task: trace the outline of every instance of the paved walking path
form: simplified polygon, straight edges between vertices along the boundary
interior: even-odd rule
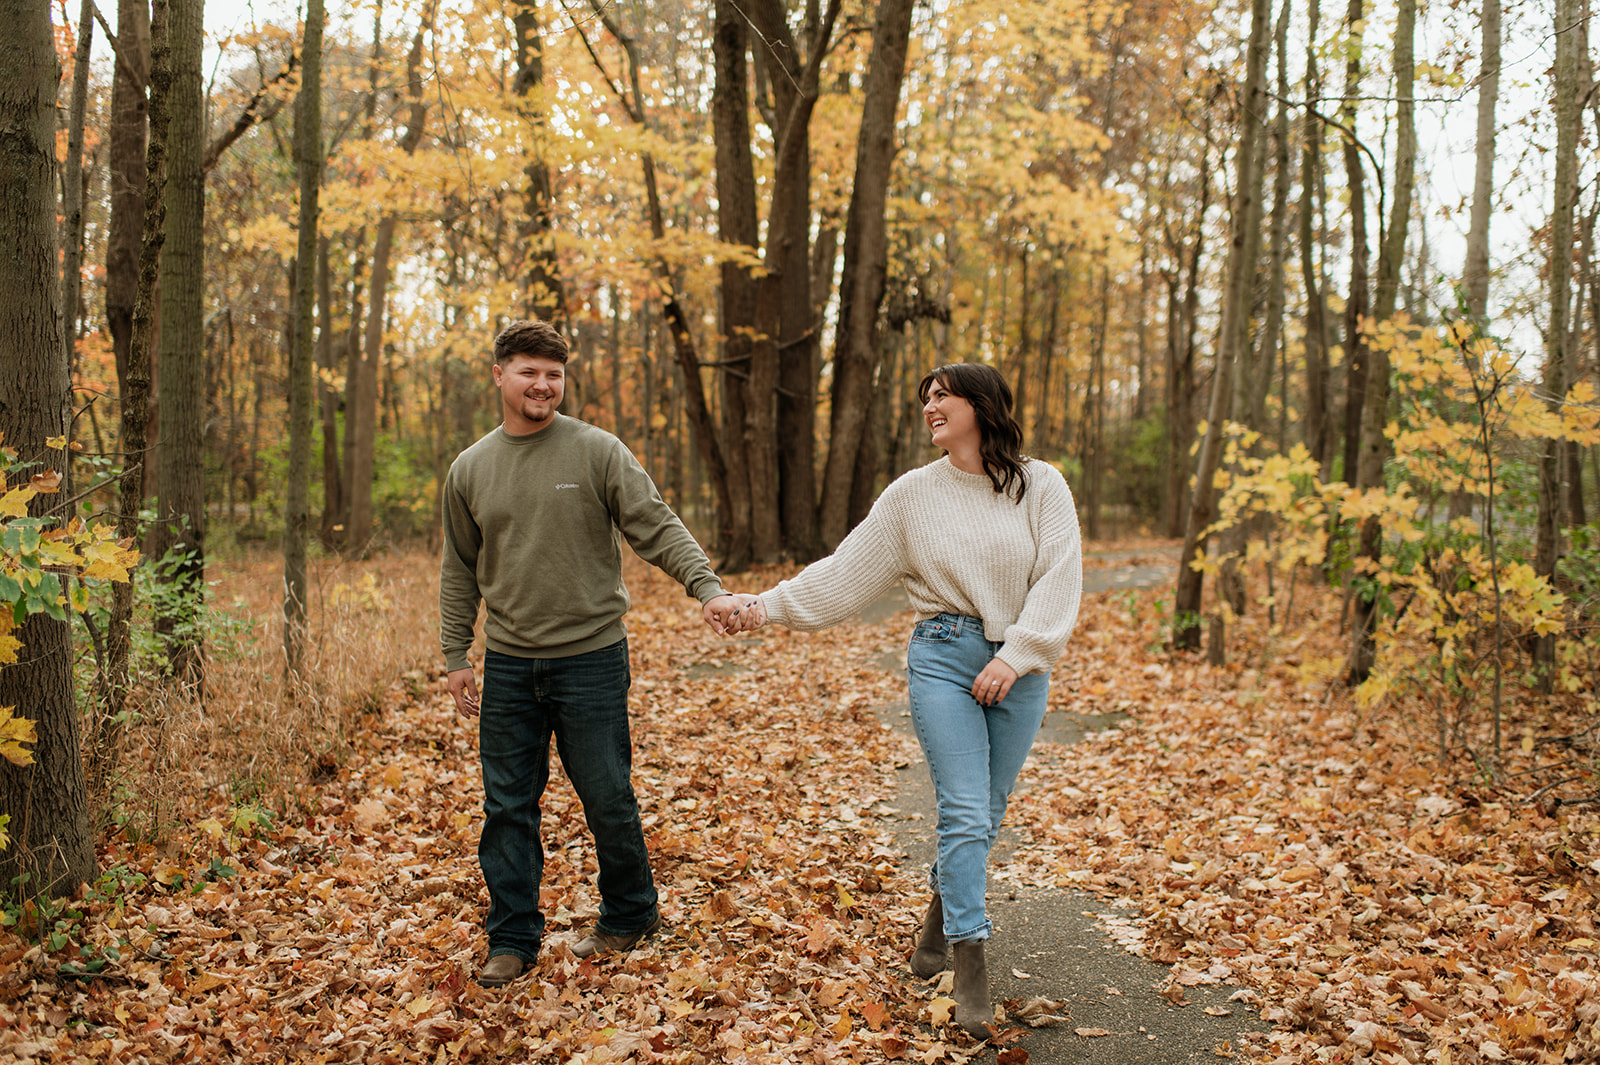
[[[1042,998],[1066,1001],[1070,1020],[1062,1026],[1029,1030],[1018,1044],[1028,1051],[1033,1065],[1169,1065],[1226,1060],[1216,1050],[1238,1047],[1239,1033],[1270,1028],[1243,1001],[1229,1002],[1230,986],[1184,988],[1188,1006],[1177,1006],[1156,993],[1166,982],[1168,967],[1134,956],[1113,940],[1095,915],[1122,916],[1108,900],[1083,892],[990,880],[988,913],[997,930],[986,954],[995,1000]],[[925,764],[920,759],[900,769],[894,832],[910,863],[925,867],[933,854],[934,799]],[[1085,594],[1145,586],[1172,580],[1177,572],[1175,562],[1086,570]],[[1105,728],[1113,715],[1089,718],[1057,712],[1048,715],[1039,742],[1074,743],[1089,731]],[[907,608],[903,592],[897,589],[862,615],[870,623],[884,623]],[[907,702],[900,700],[875,709],[881,721],[914,738]],[[904,647],[880,656],[872,665],[904,673]],[[1015,834],[1004,827],[997,845],[997,860],[1015,843]],[[1106,1036],[1079,1036],[1078,1028],[1108,1031]],[[1207,1008],[1230,1011],[1224,1017],[1205,1013]]]

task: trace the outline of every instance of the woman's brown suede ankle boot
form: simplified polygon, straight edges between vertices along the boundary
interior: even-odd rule
[[[910,968],[918,977],[928,978],[942,971],[946,966],[947,943],[942,925],[943,920],[942,901],[940,894],[936,891],[932,896],[920,931],[915,950],[910,960]]]
[[[986,1026],[993,1023],[994,1017],[989,998],[989,988],[985,957],[985,945],[983,940],[958,941],[953,945],[954,963],[953,996],[956,1002],[953,1019],[976,1039],[987,1039],[990,1033]]]

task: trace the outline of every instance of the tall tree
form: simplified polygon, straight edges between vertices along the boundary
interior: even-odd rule
[[[716,0],[712,46],[715,65],[712,111],[715,151],[718,231],[720,240],[741,250],[752,259],[758,254],[759,224],[749,114],[747,22],[735,0]],[[748,567],[751,557],[751,487],[743,437],[746,423],[745,400],[756,314],[756,281],[749,264],[729,255],[720,264],[722,342],[720,384],[723,441],[727,465],[729,512],[720,524],[718,547],[726,567],[734,571]]]
[[[1268,229],[1268,259],[1266,277],[1266,306],[1260,334],[1254,378],[1248,391],[1248,409],[1251,427],[1263,433],[1268,431],[1265,402],[1274,378],[1280,349],[1283,343],[1286,296],[1287,248],[1287,231],[1292,179],[1290,163],[1289,120],[1288,28],[1290,12],[1290,0],[1283,0],[1275,32],[1278,107],[1272,130],[1273,200]]]
[[[1304,110],[1301,155],[1301,195],[1297,219],[1301,276],[1305,300],[1306,446],[1326,477],[1332,458],[1333,431],[1329,398],[1327,306],[1321,272],[1317,266],[1315,236],[1320,191],[1322,187],[1322,123],[1311,107]],[[1320,0],[1308,0],[1305,88],[1306,99],[1320,98],[1323,81],[1317,64]]]
[[[1207,229],[1206,220],[1212,189],[1211,166],[1211,107],[1202,107],[1200,151],[1196,177],[1197,197],[1177,195],[1181,222],[1184,206],[1190,198],[1197,199],[1190,244],[1181,229],[1167,226],[1164,236],[1172,266],[1164,271],[1168,294],[1166,366],[1166,467],[1168,474],[1163,494],[1170,536],[1183,536],[1189,508],[1189,445],[1196,425],[1195,378],[1198,353],[1197,336],[1203,259]],[[1170,165],[1163,171],[1163,192],[1171,177]]]
[[[1565,390],[1565,368],[1569,338],[1570,292],[1575,210],[1578,186],[1578,144],[1581,132],[1579,32],[1580,0],[1556,0],[1554,30],[1556,48],[1553,89],[1557,139],[1548,260],[1548,314],[1543,385],[1553,407],[1558,407]],[[1560,441],[1553,439],[1544,440],[1540,456],[1535,571],[1553,583],[1560,550],[1561,473],[1559,459]],[[1541,670],[1541,684],[1547,692],[1554,681],[1555,637],[1542,635],[1534,643],[1534,661]]]
[[[1344,351],[1346,371],[1346,394],[1343,425],[1343,479],[1352,484],[1357,472],[1362,413],[1368,369],[1368,349],[1361,321],[1369,312],[1369,249],[1367,231],[1366,187],[1361,158],[1361,148],[1356,136],[1356,116],[1359,104],[1361,73],[1361,36],[1365,25],[1363,0],[1348,0],[1346,15],[1346,62],[1344,95],[1341,107],[1344,159],[1349,206],[1350,232],[1350,281],[1344,309]]]
[[[164,236],[161,264],[163,318],[160,361],[164,383],[164,423],[158,451],[158,512],[151,553],[159,560],[174,556],[166,574],[174,593],[163,597],[155,628],[164,636],[174,675],[197,688],[203,685],[202,633],[192,620],[204,597],[205,532],[204,469],[205,370],[204,365],[204,167],[203,0],[169,0],[169,47],[171,70]]]
[[[1381,243],[1374,297],[1374,314],[1379,321],[1389,320],[1394,314],[1410,224],[1417,149],[1414,116],[1414,51],[1416,0],[1399,0],[1393,50],[1393,70],[1396,104],[1396,141],[1389,217]],[[1354,486],[1363,490],[1382,487],[1391,445],[1387,435],[1390,389],[1390,363],[1386,347],[1369,347],[1358,465]],[[1358,684],[1366,679],[1374,662],[1373,634],[1380,602],[1375,593],[1356,595],[1349,683]],[[1382,524],[1379,515],[1371,515],[1362,522],[1358,552],[1363,573],[1376,573],[1381,561]]]
[[[320,537],[325,547],[332,548],[342,544],[346,513],[339,442],[339,397],[332,384],[333,373],[335,369],[332,286],[330,256],[330,241],[326,234],[319,234],[317,264],[317,302],[319,318],[317,341],[318,392],[321,429],[323,508],[320,527]]]
[[[533,0],[517,0],[513,7],[513,23],[517,46],[517,71],[513,89],[520,98],[530,137],[524,173],[525,217],[522,228],[526,273],[525,312],[563,327],[567,318],[566,299],[555,246],[552,185],[546,156],[548,131],[544,81],[544,50],[537,5]]]
[[[167,0],[155,0],[150,20],[149,135],[145,153],[144,202],[128,355],[123,380],[121,441],[124,463],[118,487],[118,537],[131,540],[140,536],[139,515],[145,496],[145,473],[151,453],[149,426],[152,352],[156,341],[157,289],[161,251],[165,236],[164,219],[171,74]],[[124,706],[130,684],[132,599],[132,583],[114,583],[107,638],[107,661],[109,698],[94,745],[92,779],[96,792],[104,786],[118,754]]]
[[[378,368],[382,360],[392,256],[398,216],[393,210],[385,212],[378,223],[372,259],[369,302],[363,349],[353,409],[347,410],[347,450],[351,453],[346,542],[351,552],[363,553],[372,535],[372,496],[376,447],[378,383]],[[398,146],[407,157],[414,154],[423,137],[427,110],[422,84],[421,67],[425,35],[430,31],[435,8],[430,4],[414,36],[407,57],[407,122]],[[374,51],[378,50],[381,39],[381,28],[374,27]]]
[[[876,465],[859,461],[862,441],[866,438],[878,360],[878,320],[887,278],[887,195],[895,152],[895,123],[906,64],[913,0],[880,0],[864,91],[862,119],[858,137],[855,177],[845,228],[840,311],[835,355],[828,459],[823,481],[820,524],[824,548],[833,549],[862,515],[852,513],[851,498],[858,477],[876,477]]]
[[[79,303],[81,296],[84,218],[85,175],[83,165],[83,152],[93,31],[94,0],[83,0],[80,7],[69,110],[67,154],[63,174],[63,259],[61,301],[62,319],[62,339],[69,369],[75,366]]]
[[[752,550],[755,561],[776,561],[783,548],[784,521],[802,522],[793,539],[802,540],[809,536],[804,527],[814,506],[807,491],[796,490],[796,477],[810,485],[809,464],[800,457],[812,454],[814,410],[800,418],[781,393],[798,388],[804,398],[812,395],[811,370],[815,341],[812,317],[810,242],[810,124],[820,92],[820,67],[831,43],[841,4],[830,0],[818,18],[816,5],[808,5],[806,47],[803,54],[789,29],[781,0],[760,0],[747,9],[759,36],[758,53],[770,76],[775,101],[773,133],[776,149],[762,275],[757,287],[757,315],[746,400],[747,445],[752,493]],[[808,545],[796,542],[796,553],[806,554]],[[799,513],[786,513],[785,500],[789,500]]]
[[[48,5],[31,0],[0,0],[0,118],[0,188],[0,232],[6,233],[6,254],[0,257],[0,334],[7,338],[8,357],[0,360],[0,429],[6,448],[64,471],[65,451],[58,446],[67,431],[70,383],[64,350],[59,340],[55,162],[55,100],[59,75]],[[24,893],[53,897],[72,893],[77,884],[94,878],[95,865],[72,684],[72,652],[69,622],[36,613],[19,628],[19,661],[0,670],[0,705],[19,708],[37,723],[33,766],[20,767],[0,758],[0,812],[9,816],[13,845],[0,854],[0,884],[8,888],[20,875]],[[43,514],[51,497],[42,495],[30,501],[30,514]]]
[[[127,418],[128,361],[133,335],[133,319],[138,282],[141,234],[145,209],[146,158],[150,48],[150,0],[118,0],[109,156],[110,216],[108,226],[105,290],[106,316],[118,373],[123,419]],[[143,452],[124,455],[124,464],[144,463]]]
[[[323,162],[321,84],[324,14],[324,0],[307,0],[303,34],[301,83],[296,101],[293,149],[299,185],[298,231],[293,309],[294,332],[289,354],[289,453],[285,502],[283,615],[285,662],[291,678],[298,678],[304,663],[307,615],[307,555],[309,532],[310,461],[313,406],[315,263],[318,235],[320,181]]]
[[[1259,247],[1263,180],[1262,155],[1255,149],[1262,132],[1266,107],[1266,70],[1271,38],[1271,0],[1253,0],[1245,79],[1241,99],[1241,130],[1235,150],[1236,184],[1233,198],[1230,244],[1216,360],[1205,435],[1202,442],[1188,512],[1174,604],[1173,647],[1193,651],[1199,646],[1203,575],[1192,566],[1204,548],[1215,511],[1214,497],[1216,474],[1221,461],[1240,349],[1248,338],[1249,296],[1257,267],[1249,249]]]
[[[666,233],[653,155],[648,150],[639,152],[650,232],[657,246],[655,269],[659,304],[673,344],[675,358],[684,382],[684,401],[694,442],[714,492],[717,515],[724,521],[731,511],[728,469],[705,394],[700,371],[701,366],[688,315],[674,285],[671,267],[660,250]],[[610,77],[576,19],[573,26],[615,96],[633,122],[642,129],[648,129],[637,44],[602,0],[590,0],[593,13],[622,48],[627,68],[626,89]]]
[[[357,260],[352,268],[350,320],[346,337],[347,367],[345,401],[345,432],[342,486],[343,518],[342,542],[349,552],[357,557],[366,550],[369,536],[378,415],[379,366],[383,325],[377,272],[381,268],[386,272],[381,281],[386,288],[389,256],[392,250],[393,224],[378,235],[369,264],[359,261],[365,251],[367,227],[363,222],[353,243]],[[384,6],[380,3],[373,7],[372,41],[368,59],[368,88],[364,95],[363,136],[370,141],[377,136],[376,120],[382,80]],[[366,327],[363,331],[362,273],[370,266],[371,296],[364,307]],[[324,156],[332,153],[332,146],[324,146]]]
[[[1489,286],[1490,223],[1494,199],[1493,176],[1496,146],[1496,111],[1499,98],[1502,0],[1483,0],[1480,19],[1481,37],[1476,126],[1474,185],[1464,273],[1466,312],[1481,325],[1486,321]]]

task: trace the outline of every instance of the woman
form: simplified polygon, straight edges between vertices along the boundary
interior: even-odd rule
[[[917,975],[928,978],[945,968],[947,944],[953,947],[955,1018],[970,1034],[982,1039],[992,1019],[983,946],[993,930],[985,911],[986,866],[1008,799],[1046,711],[1049,669],[1062,652],[1076,620],[1082,584],[1079,530],[1072,496],[1059,470],[1021,454],[1022,433],[1012,413],[1013,394],[1002,376],[987,364],[954,364],[935,369],[922,380],[918,392],[932,441],[946,456],[895,480],[834,554],[758,596],[744,595],[731,628],[748,632],[769,621],[812,632],[846,620],[895,584],[903,583],[918,618],[907,650],[907,676],[913,720],[934,784],[937,803],[937,852],[930,874],[932,897],[910,963]]]

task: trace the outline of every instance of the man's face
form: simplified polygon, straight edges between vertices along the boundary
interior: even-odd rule
[[[517,354],[503,364],[496,363],[493,368],[493,381],[502,396],[504,427],[512,435],[524,435],[542,430],[551,424],[564,397],[565,365],[551,357]]]

